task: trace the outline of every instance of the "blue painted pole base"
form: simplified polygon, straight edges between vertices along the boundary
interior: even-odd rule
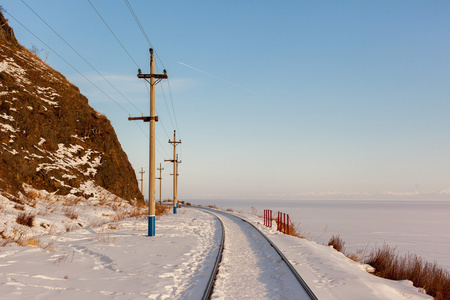
[[[176,214],[177,214],[177,206],[174,206],[173,209],[173,213]]]
[[[155,216],[148,216],[148,236],[155,236]]]

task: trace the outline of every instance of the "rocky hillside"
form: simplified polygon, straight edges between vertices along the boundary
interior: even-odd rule
[[[89,198],[95,196],[95,187],[101,187],[123,199],[130,200],[144,200],[139,191],[135,173],[124,152],[108,119],[89,106],[87,98],[82,95],[77,87],[72,84],[62,75],[48,66],[38,57],[19,44],[4,17],[0,14],[0,188],[0,193],[18,196],[24,193],[24,187],[31,186],[35,189],[44,190],[57,195],[73,195]]]

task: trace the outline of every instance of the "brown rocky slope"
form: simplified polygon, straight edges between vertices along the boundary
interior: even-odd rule
[[[99,186],[126,200],[136,199],[142,201],[143,197],[139,191],[135,173],[124,152],[108,119],[89,106],[87,98],[82,95],[77,87],[72,84],[62,75],[48,66],[38,57],[23,47],[17,42],[12,29],[8,25],[0,11],[0,191],[17,196],[24,191],[24,184],[59,195],[72,194],[88,198],[92,196],[93,186]]]

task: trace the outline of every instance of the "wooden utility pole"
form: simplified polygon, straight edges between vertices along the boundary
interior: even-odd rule
[[[176,148],[177,144],[181,144],[181,139],[180,141],[176,141],[176,132],[174,129],[174,140],[172,141],[171,142],[169,138],[169,143],[173,144],[174,149],[173,151],[173,155],[174,155],[172,160],[164,160],[167,161],[173,162],[174,173],[173,184],[173,213],[176,214],[177,212],[177,170],[178,158],[176,154]]]
[[[162,79],[166,79],[168,78],[167,74],[155,74],[155,66],[154,59],[153,50],[154,49],[150,48],[150,74],[138,74],[137,77],[144,79],[150,84],[150,116],[146,117],[129,117],[128,120],[142,120],[150,123],[149,156],[149,198],[148,225],[148,236],[155,236],[155,215],[156,211],[155,206],[155,172],[156,168],[155,163],[155,122],[158,121],[158,117],[155,114],[155,85],[159,83]]]
[[[141,184],[141,191],[142,195],[144,195],[143,184],[143,175],[145,172],[144,173],[143,169],[142,167],[140,172],[139,172],[141,175],[141,180],[140,178]]]
[[[159,170],[160,172],[159,178],[155,178],[158,179],[160,181],[159,196],[159,200],[160,204],[162,204],[162,200],[161,196],[162,192],[161,194],[162,188],[162,176],[161,171],[164,170],[165,169],[161,167],[161,163],[160,162],[160,167],[156,170]]]

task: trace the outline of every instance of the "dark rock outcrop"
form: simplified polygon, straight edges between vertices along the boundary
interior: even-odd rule
[[[18,44],[17,40],[16,39],[12,28],[8,25],[7,26],[8,21],[3,15],[0,11],[0,27],[1,25],[0,32],[0,41],[2,40],[6,40],[11,42],[14,44]]]
[[[78,88],[69,82],[64,76],[43,63],[41,59],[20,45],[16,40],[13,32],[0,12],[0,157],[0,189],[11,194],[17,194],[23,190],[23,184],[28,184],[37,189],[42,189],[62,195],[73,194],[87,197],[91,196],[89,186],[100,186],[121,198],[143,200],[134,171],[126,156],[108,119],[89,106],[88,99],[81,94]]]

